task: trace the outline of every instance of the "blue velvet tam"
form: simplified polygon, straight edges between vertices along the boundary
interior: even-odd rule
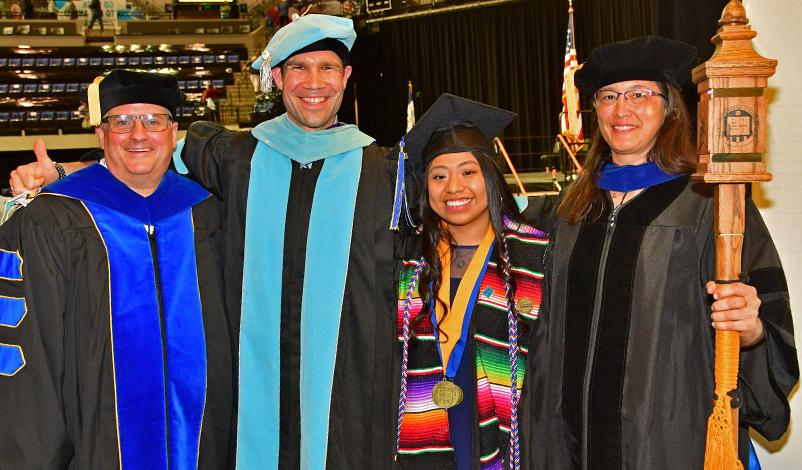
[[[273,36],[259,58],[252,63],[252,68],[256,70],[265,69],[269,70],[280,65],[284,61],[290,57],[302,52],[310,52],[314,50],[332,50],[340,56],[341,51],[336,43],[323,40],[330,39],[335,40],[342,44],[346,51],[350,51],[356,39],[356,33],[351,19],[327,15],[309,14],[297,18],[287,25],[279,29]],[[304,51],[307,47],[316,43],[324,45],[323,47]],[[262,67],[267,63],[269,67]]]

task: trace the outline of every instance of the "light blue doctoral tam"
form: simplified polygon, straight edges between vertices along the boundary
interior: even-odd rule
[[[299,17],[282,28],[275,33],[262,53],[252,64],[253,70],[260,70],[265,60],[269,62],[271,68],[276,66],[297,51],[320,40],[328,38],[339,40],[350,50],[355,42],[357,36],[351,19],[319,14],[310,14]]]

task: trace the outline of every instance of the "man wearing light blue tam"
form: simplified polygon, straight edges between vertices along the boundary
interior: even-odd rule
[[[232,365],[239,376],[237,434],[234,438],[237,469],[391,469],[395,435],[394,409],[397,405],[395,330],[394,252],[397,233],[388,230],[387,215],[392,209],[395,166],[371,138],[352,125],[340,123],[336,118],[351,71],[348,55],[356,37],[351,20],[323,15],[306,15],[278,30],[255,67],[265,66],[265,86],[274,83],[281,91],[287,113],[247,131],[232,131],[211,122],[194,122],[172,157],[177,169],[201,183],[223,201],[223,215],[225,300],[229,313],[234,352]]]
[[[278,30],[253,68],[261,68],[265,90],[274,83],[280,90],[288,113],[261,124],[249,132],[233,132],[213,123],[195,122],[174,157],[175,165],[220,197],[225,207],[225,274],[228,306],[242,315],[232,319],[234,343],[239,345],[238,362],[239,392],[236,452],[237,469],[328,469],[392,467],[395,354],[393,268],[394,233],[389,230],[386,217],[392,207],[393,165],[372,139],[352,125],[340,123],[336,118],[351,71],[347,56],[356,38],[351,20],[323,15],[307,15]]]
[[[272,87],[271,69],[278,67],[289,57],[301,53],[328,48],[337,54],[343,61],[344,65],[348,65],[348,54],[356,39],[356,33],[353,28],[353,20],[326,15],[311,14],[297,18],[291,23],[292,27],[279,29],[273,36],[260,56],[252,64],[253,69],[260,72],[262,80],[262,91],[270,91]],[[299,48],[298,44],[306,44]]]

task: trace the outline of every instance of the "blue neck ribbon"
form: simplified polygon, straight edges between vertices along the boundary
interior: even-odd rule
[[[460,336],[449,357],[448,363],[444,372],[446,378],[452,380],[456,377],[467,343],[470,330],[470,324],[475,303],[477,299],[482,280],[483,280],[495,245],[495,240],[488,251],[488,252],[482,268],[471,291],[470,298],[464,313]],[[431,317],[430,317],[434,330],[435,342],[437,346],[437,350],[442,360],[442,352],[440,351],[439,330],[437,326],[437,315],[434,298],[430,305]],[[432,289],[431,282],[428,288]]]

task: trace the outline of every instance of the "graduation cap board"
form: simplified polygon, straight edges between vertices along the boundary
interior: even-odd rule
[[[402,209],[406,208],[408,221],[413,225],[405,189],[405,167],[419,176],[423,174],[428,164],[436,157],[442,154],[478,151],[492,152],[492,139],[501,133],[512,121],[516,114],[508,111],[464,98],[448,94],[442,94],[399,143],[400,150],[393,211],[390,224],[391,229],[397,230]]]
[[[633,80],[643,80],[669,83],[680,86],[691,77],[691,69],[697,58],[697,48],[684,42],[671,40],[656,36],[643,36],[637,38],[608,44],[594,48],[588,59],[576,73],[574,78],[576,86],[588,97],[604,86],[614,83]]]
[[[155,104],[166,108],[174,118],[176,114],[176,109],[184,100],[184,94],[179,90],[176,78],[171,75],[149,72],[137,72],[119,69],[115,69],[105,76],[97,77],[90,86],[80,91],[80,99],[88,104],[90,116],[90,125],[95,126],[99,125],[103,116],[111,109],[121,105],[133,103],[142,103]]]
[[[273,86],[271,74],[271,69],[280,65],[291,56],[306,52],[325,50],[330,50],[334,52],[347,64],[348,54],[356,39],[356,33],[354,29],[352,20],[346,18],[316,14],[309,14],[295,18],[287,25],[279,29],[273,36],[260,56],[252,64],[253,69],[260,71],[262,92],[270,92]]]

